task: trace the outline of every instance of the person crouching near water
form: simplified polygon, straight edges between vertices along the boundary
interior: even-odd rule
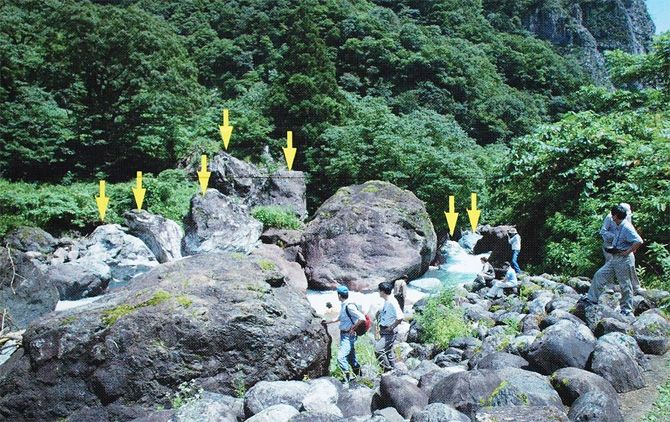
[[[495,271],[492,265],[488,262],[488,258],[481,256],[480,260],[482,264],[482,269],[480,273],[476,277],[474,281],[477,285],[482,288],[490,285],[495,278]]]
[[[383,282],[378,285],[379,295],[384,300],[384,304],[379,314],[379,338],[375,343],[375,353],[384,371],[395,369],[395,359],[393,347],[397,336],[397,326],[403,322],[404,315],[396,299],[392,294],[394,285],[389,282]]]
[[[341,307],[338,319],[328,322],[328,324],[339,322],[340,337],[338,354],[337,359],[338,365],[342,372],[347,383],[356,375],[360,373],[360,365],[356,359],[355,346],[357,338],[355,330],[359,326],[365,323],[365,316],[359,310],[355,303],[349,301],[349,289],[345,286],[340,286],[336,288],[338,299],[341,303]]]

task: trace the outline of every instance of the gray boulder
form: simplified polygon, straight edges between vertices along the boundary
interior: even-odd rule
[[[107,287],[112,277],[111,269],[105,263],[89,258],[85,258],[77,261],[48,266],[46,273],[46,277],[57,287],[61,300],[77,300],[86,297],[101,295]]]
[[[350,422],[350,420],[331,414],[327,413],[313,412],[302,412],[297,415],[293,416],[290,420],[290,422]]]
[[[294,230],[273,228],[269,228],[263,232],[260,239],[264,243],[276,245],[283,248],[300,245],[302,238],[302,230]]]
[[[540,333],[529,349],[526,357],[529,362],[543,374],[550,374],[561,368],[568,367],[585,368],[591,354],[595,347],[596,339],[588,328],[582,324],[577,324],[568,320],[561,320]]]
[[[436,252],[436,235],[424,205],[414,194],[386,182],[372,181],[363,184],[341,188],[318,209],[313,220],[308,224],[304,233],[303,249],[306,262],[305,271],[311,288],[332,289],[341,283],[354,290],[361,291],[376,290],[379,282],[396,280],[404,274],[415,276],[426,271]]]
[[[383,402],[396,409],[404,419],[410,419],[414,413],[421,411],[428,403],[428,397],[425,392],[415,385],[396,376],[390,374],[382,376],[380,384],[380,394]]]
[[[567,422],[570,420],[563,410],[552,406],[507,406],[505,407],[497,407],[481,409],[475,414],[474,422],[535,422],[540,421]]]
[[[636,349],[637,346],[631,337],[620,333],[610,333],[598,339],[592,357],[591,370],[595,373],[600,375],[611,383],[615,390],[621,393],[639,389],[645,387],[645,381],[642,373],[643,371],[637,361],[636,354],[630,350],[630,342]]]
[[[248,253],[256,247],[262,231],[262,224],[251,216],[247,207],[238,203],[214,189],[208,189],[204,196],[197,194],[192,197],[189,212],[185,219],[185,235],[182,242],[182,250],[185,255],[193,255],[213,251],[230,251]]]
[[[664,355],[670,348],[670,323],[661,315],[654,310],[650,310],[641,314],[633,324],[634,336],[641,349],[646,353],[656,355]]]
[[[251,255],[255,257],[259,257],[262,264],[265,268],[275,270],[284,275],[287,284],[301,291],[306,291],[308,284],[305,274],[301,266],[295,262],[290,262],[286,260],[280,247],[268,244],[262,244],[253,250]]]
[[[352,386],[351,388],[341,391],[338,400],[338,406],[341,410],[344,417],[349,418],[361,416],[361,417],[370,416],[372,413],[372,406],[373,398],[375,394],[375,390],[362,386]]]
[[[33,227],[19,227],[9,232],[4,239],[3,246],[8,246],[9,248],[24,252],[38,252],[44,254],[50,253],[54,251],[58,243],[56,239],[47,232],[39,228]]]
[[[278,404],[271,406],[264,409],[250,418],[246,419],[247,422],[288,422],[295,416],[299,414],[298,410],[291,406],[286,404]]]
[[[279,404],[286,404],[298,409],[300,408],[303,400],[307,395],[309,390],[309,386],[306,382],[296,381],[260,381],[245,394],[244,402],[245,412],[248,418],[260,412],[269,407]]]
[[[320,378],[309,382],[309,390],[302,401],[300,410],[307,412],[331,415],[339,417],[343,416],[342,411],[336,406],[339,398],[339,390],[341,386],[338,380],[327,378]]]
[[[472,232],[468,230],[468,231],[463,232],[459,240],[458,239],[458,243],[467,253],[472,253],[477,243],[483,236],[476,232]]]
[[[597,338],[607,334],[615,332],[622,333],[632,333],[633,331],[632,326],[625,322],[612,318],[602,318],[597,324],[594,331],[594,334]]]
[[[127,211],[124,215],[126,225],[129,229],[130,234],[142,240],[147,246],[152,251],[159,263],[164,263],[182,258],[181,249],[181,243],[184,233],[181,227],[175,222],[158,215],[152,214],[146,211]]]
[[[617,391],[613,388],[611,383],[604,378],[598,375],[579,368],[562,368],[555,372],[550,378],[551,383],[558,393],[566,405],[571,406],[576,399],[588,392],[593,390],[597,390],[610,397],[618,403]]]
[[[452,407],[442,403],[433,403],[428,405],[421,411],[414,414],[411,419],[411,422],[470,422],[470,418]]]
[[[490,251],[489,261],[494,267],[498,268],[502,267],[503,263],[510,260],[512,255],[511,247],[508,242],[508,236],[509,230],[514,226],[495,226],[485,225],[481,227],[480,226],[478,231],[482,238],[478,240],[472,253],[477,254],[485,253]]]
[[[58,290],[28,257],[25,253],[15,250],[0,247],[0,319],[6,309],[7,314],[3,321],[5,326],[14,329],[23,329],[32,321],[54,310],[59,299]]]
[[[374,411],[373,416],[383,417],[382,420],[388,422],[404,422],[405,420],[395,408],[391,407],[380,409]]]
[[[80,408],[121,403],[129,405],[138,403],[150,407],[167,404],[166,396],[188,379],[208,391],[224,394],[234,394],[242,383],[248,389],[263,380],[315,378],[327,374],[330,348],[328,335],[306,298],[288,286],[273,288],[274,275],[266,273],[253,258],[234,254],[208,253],[164,264],[141,276],[133,283],[73,312],[55,313],[32,324],[23,336],[25,356],[3,364],[7,369],[0,381],[0,419],[12,415],[27,419],[52,420],[67,416]],[[43,406],[29,406],[38,398]]]
[[[243,407],[243,400],[238,398],[210,392],[203,392],[200,397],[194,400],[187,401],[183,406],[179,407],[174,416],[175,422],[189,422],[203,420],[214,422],[237,422],[237,419],[244,416]]]
[[[569,420],[575,422],[623,422],[624,419],[619,409],[618,404],[612,397],[598,390],[591,390],[582,395],[574,402],[569,411],[568,416]]]
[[[453,367],[441,368],[437,369],[430,372],[421,376],[419,382],[418,386],[430,397],[431,394],[435,386],[439,384],[443,380],[453,374],[466,371],[466,369],[460,366],[451,366]]]
[[[147,271],[159,264],[154,255],[148,247],[139,239],[124,232],[119,224],[108,224],[97,227],[90,236],[83,256],[77,261],[85,265],[92,261],[102,262],[109,266],[113,281],[125,282]]]
[[[510,368],[529,369],[529,363],[521,357],[513,354],[502,352],[494,352],[486,355],[478,361],[476,369],[497,369]]]

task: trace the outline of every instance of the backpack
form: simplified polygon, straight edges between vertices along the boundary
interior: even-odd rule
[[[365,318],[365,324],[361,325],[356,328],[355,332],[357,336],[362,336],[366,334],[370,328],[372,324],[372,321],[370,317],[367,313],[362,312],[362,311],[358,305],[353,304],[364,314]],[[354,321],[349,312],[349,303],[345,308],[346,312],[352,323],[353,324],[355,325]]]

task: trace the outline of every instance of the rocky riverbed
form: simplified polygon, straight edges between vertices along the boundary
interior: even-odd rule
[[[480,235],[464,236],[460,247],[450,242],[442,250],[468,261],[466,269],[449,260],[439,269],[428,268],[438,251],[435,232],[422,203],[411,194],[388,183],[374,181],[341,189],[299,230],[265,228],[249,214],[253,204],[280,204],[293,210],[297,218],[305,219],[304,179],[282,179],[281,185],[255,176],[254,169],[221,152],[213,172],[214,188],[194,198],[183,226],[147,212],[129,211],[124,224],[102,224],[87,236],[58,238],[38,228],[23,228],[9,234],[0,249],[0,354],[0,420],[128,421],[431,421],[558,420],[621,421],[638,415],[640,392],[648,392],[670,347],[670,324],[658,308],[670,295],[653,289],[635,297],[635,317],[624,317],[617,311],[618,292],[606,292],[599,305],[583,308],[577,300],[591,285],[586,277],[522,276],[520,288],[506,290],[502,298],[488,299],[489,286],[470,282],[478,258],[463,251],[490,252],[494,264],[506,255],[506,227],[480,227]],[[336,332],[329,332],[321,319],[331,319],[339,305],[332,291],[324,290],[342,282],[355,291],[351,296],[372,313],[381,305],[374,286],[403,274],[411,274],[407,319],[399,328],[399,368],[382,376],[370,361],[363,369],[363,376],[348,385],[331,376],[330,366]],[[431,295],[446,283],[454,288],[454,304],[441,310],[461,315],[469,330],[440,346],[428,343],[420,321]],[[370,345],[370,333],[358,343]]]

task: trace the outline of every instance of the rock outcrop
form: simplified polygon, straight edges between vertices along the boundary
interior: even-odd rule
[[[37,318],[54,310],[59,298],[58,290],[32,261],[28,257],[25,253],[15,250],[0,247],[0,322],[3,322],[5,327],[17,329],[25,328],[29,323]],[[3,317],[4,310],[8,313]]]
[[[214,189],[208,189],[204,196],[199,194],[194,195],[191,200],[190,210],[185,219],[185,234],[182,245],[182,250],[185,255],[193,255],[213,251],[230,251],[248,253],[256,247],[262,231],[262,223],[252,217],[247,206],[238,203],[236,199],[227,196]]]
[[[211,175],[209,186],[228,196],[240,198],[243,204],[251,208],[264,205],[275,205],[292,211],[303,221],[307,216],[305,175],[300,171],[273,170],[274,171],[242,161],[223,151],[222,151],[210,158],[209,168]],[[193,177],[197,179],[198,166],[191,166],[188,170]]]
[[[489,262],[496,268],[501,268],[504,262],[510,260],[512,255],[511,247],[508,241],[508,235],[509,231],[514,226],[492,226],[486,225],[479,228],[478,232],[481,236],[474,246],[473,253],[478,254],[484,253],[490,251]]]
[[[104,292],[112,278],[111,268],[103,262],[88,258],[84,258],[74,262],[70,262],[52,265],[47,268],[46,275],[50,282],[56,286],[61,300],[77,300],[86,297],[97,296]]]
[[[7,246],[11,249],[15,249],[24,252],[38,252],[44,254],[53,252],[57,244],[57,240],[49,233],[39,228],[33,227],[19,227],[9,232],[4,239],[3,246]]]
[[[277,272],[265,270],[257,258],[221,253],[208,253],[161,265],[141,276],[135,282],[84,307],[57,313],[32,323],[22,338],[26,355],[12,359],[3,365],[0,374],[0,418],[52,420],[67,416],[84,407],[114,406],[118,404],[151,407],[168,404],[170,396],[180,384],[189,380],[208,391],[229,395],[242,386],[248,388],[263,380],[298,379],[321,376],[327,372],[330,351],[327,333],[304,296],[288,286],[276,287]]]
[[[303,240],[303,251],[306,262],[305,270],[311,288],[332,289],[341,283],[357,291],[375,290],[380,282],[393,280],[405,274],[412,276],[424,273],[436,254],[436,234],[423,203],[411,193],[386,182],[372,181],[363,184],[341,188],[318,209],[313,220],[306,227]]]

